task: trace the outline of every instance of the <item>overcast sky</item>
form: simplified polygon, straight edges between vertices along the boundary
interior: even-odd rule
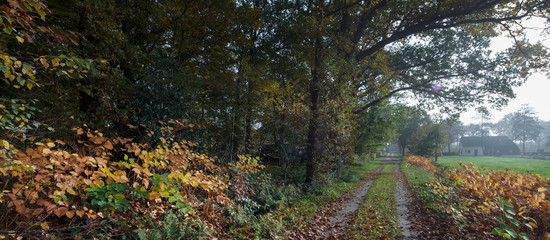
[[[510,100],[508,105],[501,110],[494,109],[490,109],[493,123],[499,120],[508,113],[516,112],[520,108],[522,104],[527,104],[533,108],[541,120],[550,121],[550,80],[547,73],[542,73],[538,72],[533,74],[522,86],[514,88],[514,92],[516,93],[516,98]],[[527,34],[527,38],[533,43],[539,41],[549,48],[550,48],[550,35],[547,33],[543,33],[544,22],[541,20],[527,20],[525,25],[530,28]],[[462,114],[460,120],[466,123],[481,123],[481,115],[473,109]],[[496,51],[500,51],[512,45],[512,40],[504,37],[499,37],[494,39],[492,48]]]

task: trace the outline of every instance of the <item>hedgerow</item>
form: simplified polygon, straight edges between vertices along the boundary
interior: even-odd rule
[[[454,215],[463,217],[468,223],[467,228],[491,232],[501,226],[503,211],[508,213],[509,224],[516,233],[524,232],[528,236],[532,238],[540,238],[550,230],[550,200],[549,196],[550,180],[535,174],[525,173],[519,173],[513,170],[500,171],[493,169],[489,170],[482,168],[478,168],[472,163],[467,164],[461,163],[461,169],[451,168],[444,171],[439,179],[431,184],[434,190],[444,193],[458,207],[448,208],[442,208],[442,210]],[[505,211],[505,205],[509,206],[510,211]]]

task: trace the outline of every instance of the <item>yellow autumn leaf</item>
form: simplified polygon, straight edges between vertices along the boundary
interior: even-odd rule
[[[73,195],[77,195],[77,193],[71,188],[67,188],[66,190],[69,194]]]
[[[51,148],[55,147],[55,144],[52,142],[48,142],[47,145],[50,149]]]
[[[54,64],[54,66],[58,64],[60,61],[60,59],[56,57],[52,59],[51,60],[53,66]]]
[[[5,149],[9,149],[10,145],[8,141],[4,140],[0,140],[0,145]]]
[[[42,152],[44,153],[42,154],[51,154],[51,150],[48,148],[44,148]]]
[[[45,222],[44,222],[40,224],[40,227],[45,230],[49,230],[50,229],[49,225]]]
[[[542,187],[540,187],[536,190],[539,192],[543,192],[546,191],[546,188]]]
[[[149,194],[149,199],[152,200],[159,198],[161,195],[159,192],[152,192],[150,193]]]
[[[49,64],[47,60],[44,58],[40,58],[40,61],[45,69],[47,70],[49,68]]]

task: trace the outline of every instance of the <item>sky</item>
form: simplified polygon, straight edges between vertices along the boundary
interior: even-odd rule
[[[497,109],[490,109],[491,118],[490,122],[496,122],[502,118],[506,114],[518,111],[523,104],[527,104],[534,109],[539,119],[546,121],[550,121],[550,73],[536,72],[529,77],[525,83],[521,86],[513,88],[517,98],[510,100],[508,105],[499,110]],[[543,19],[532,19],[524,22],[525,26],[529,28],[527,32],[527,37],[531,43],[535,43],[538,41],[550,49],[550,34],[541,30],[544,25]],[[512,39],[501,36],[492,40],[492,47],[493,51],[500,51],[505,49],[512,44]],[[460,120],[467,124],[481,122],[481,114],[477,113],[474,108],[462,114]]]

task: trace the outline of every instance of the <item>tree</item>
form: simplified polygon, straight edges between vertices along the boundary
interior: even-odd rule
[[[512,113],[511,122],[512,135],[514,140],[519,140],[522,144],[522,151],[525,155],[525,142],[529,140],[537,140],[539,136],[542,129],[538,119],[535,114],[532,108],[527,105],[523,105],[518,112]]]
[[[408,113],[409,117],[404,123],[402,128],[398,130],[398,136],[397,140],[400,150],[401,155],[404,156],[407,148],[409,147],[412,142],[412,137],[418,130],[421,126],[426,124],[428,120],[427,121],[426,113],[417,110],[413,110]]]
[[[451,143],[460,141],[460,140],[465,134],[465,127],[463,123],[464,122],[458,121],[454,122],[450,121],[445,121],[444,126],[445,130],[447,133],[448,151],[451,152]]]
[[[303,32],[299,48],[308,50],[304,56],[308,67],[309,111],[308,137],[304,156],[306,164],[306,182],[310,182],[315,174],[315,164],[320,161],[318,151],[320,109],[330,94],[327,90],[345,86],[346,99],[357,99],[355,113],[363,111],[400,92],[411,91],[422,97],[423,102],[437,104],[448,110],[454,109],[444,103],[462,104],[460,108],[487,100],[498,105],[504,104],[511,95],[510,86],[522,83],[515,80],[530,67],[528,59],[519,54],[520,49],[513,49],[508,52],[492,56],[487,50],[488,38],[494,35],[497,24],[509,25],[515,20],[534,14],[544,8],[544,3],[534,1],[528,4],[517,1],[476,1],[466,4],[462,2],[439,2],[427,4],[409,1],[399,2],[382,1],[374,2],[323,1],[319,0],[295,4],[304,18],[299,19]],[[443,84],[439,82],[455,76],[456,82]],[[529,46],[523,46],[524,52],[535,54]]]
[[[491,129],[494,132],[499,135],[506,136],[510,138],[510,139],[514,139],[514,135],[512,131],[512,124],[514,116],[514,115],[515,114],[511,113],[506,115],[496,123],[495,123]]]
[[[485,127],[484,128],[481,124],[477,124],[473,123],[465,126],[465,135],[470,136],[478,136],[476,137],[488,136],[489,134],[489,129]]]
[[[411,141],[410,148],[412,153],[416,155],[425,156],[429,156],[433,157],[435,163],[437,162],[439,154],[440,154],[444,147],[448,142],[447,136],[448,132],[444,128],[442,124],[429,123],[422,126],[411,136]]]
[[[407,121],[406,111],[407,113],[407,107],[399,104],[392,104],[385,102],[385,103],[374,106],[362,114],[358,131],[359,134],[357,142],[356,152],[359,154],[370,154],[378,151],[388,143],[394,140],[403,122]]]

